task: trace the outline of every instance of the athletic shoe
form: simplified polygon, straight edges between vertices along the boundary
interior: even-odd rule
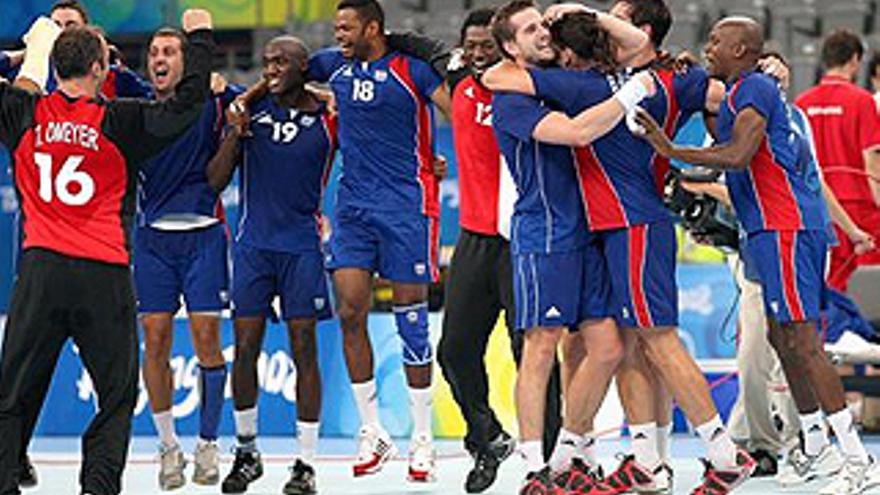
[[[566,491],[558,486],[552,481],[549,467],[544,467],[541,471],[528,473],[520,491],[518,495],[566,495]]]
[[[357,458],[353,467],[353,473],[355,477],[374,474],[379,472],[387,462],[397,454],[397,448],[391,440],[389,435],[383,430],[367,425],[361,427],[359,434],[359,450]]]
[[[731,492],[749,478],[756,467],[756,463],[745,450],[738,448],[736,456],[736,466],[732,468],[723,470],[716,469],[710,462],[703,460],[705,467],[702,484],[697,487],[692,491],[692,495],[725,495]]]
[[[616,495],[632,491],[638,491],[658,492],[667,489],[667,484],[663,483],[668,479],[662,474],[666,473],[659,464],[655,471],[662,475],[656,478],[654,471],[637,463],[633,455],[628,455],[623,457],[617,469],[600,483],[596,484],[589,493],[593,495]]]
[[[300,459],[297,459],[294,465],[290,467],[291,476],[289,480],[283,488],[283,495],[313,495],[317,493],[316,486],[316,477],[314,468]]]
[[[832,476],[840,472],[844,464],[844,459],[838,448],[831,444],[826,444],[817,456],[808,456],[799,445],[790,450],[783,466],[776,478],[777,482],[784,487],[797,486],[821,478]]]
[[[171,447],[166,447],[160,444],[160,467],[158,475],[158,483],[161,490],[173,490],[182,487],[185,483],[184,471],[186,463],[183,453],[179,445],[175,445]]]
[[[826,486],[819,491],[820,495],[858,495],[873,488],[880,486],[880,464],[870,455],[867,463],[854,461],[848,459],[836,477]]]
[[[756,461],[757,465],[752,475],[753,478],[758,478],[778,475],[778,460],[776,455],[766,450],[760,449],[750,452],[750,456]]]
[[[258,479],[263,475],[263,466],[259,452],[255,450],[247,451],[239,447],[235,447],[235,457],[232,468],[230,472],[223,481],[221,487],[222,493],[243,493],[247,491],[249,484]]]
[[[503,461],[505,460],[514,452],[516,443],[510,435],[502,430],[486,447],[483,451],[479,452],[473,453],[474,465],[472,469],[468,472],[465,483],[465,491],[468,493],[481,493],[490,487],[496,481],[498,468]]]
[[[431,438],[425,435],[420,435],[413,438],[410,445],[410,449],[408,475],[407,479],[411,482],[415,482],[422,483],[435,481],[435,458],[436,456]]]
[[[851,331],[844,331],[836,343],[827,343],[824,347],[826,353],[831,355],[832,359],[838,362],[855,363],[853,364],[866,363],[876,363],[880,362],[880,345],[869,342],[859,335]]]
[[[38,483],[38,476],[36,471],[28,456],[25,456],[20,466],[19,477],[19,481],[18,483],[20,488],[34,488]]]
[[[216,485],[219,481],[219,468],[218,447],[215,442],[205,441],[199,440],[194,455],[194,470],[192,480],[195,483],[201,485]]]
[[[568,493],[585,493],[592,488],[592,486],[602,480],[603,476],[601,467],[595,468],[584,462],[581,458],[576,457],[571,460],[570,468],[554,475],[554,483]]]

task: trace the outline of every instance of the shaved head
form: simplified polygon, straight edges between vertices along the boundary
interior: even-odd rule
[[[287,35],[274,38],[267,43],[263,52],[263,77],[267,81],[270,93],[286,98],[290,104],[300,96],[303,91],[305,82],[305,75],[307,70],[309,53],[308,47],[298,38]]]
[[[762,25],[753,19],[742,16],[736,16],[723,18],[715,24],[710,33],[708,42],[704,50],[708,68],[710,73],[725,80],[735,79],[743,72],[754,68],[763,51],[764,38]]]
[[[288,35],[283,35],[274,38],[269,41],[266,46],[267,50],[271,48],[281,52],[293,61],[300,62],[305,62],[308,60],[309,52],[308,48],[303,41],[296,37]]]
[[[716,28],[725,29],[726,33],[737,37],[737,41],[743,44],[749,52],[758,56],[763,52],[764,39],[763,28],[758,22],[751,18],[742,16],[732,16],[721,20],[716,24]]]

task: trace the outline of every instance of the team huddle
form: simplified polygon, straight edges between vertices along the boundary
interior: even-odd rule
[[[244,493],[264,472],[257,441],[257,363],[269,318],[285,321],[295,368],[298,453],[283,494],[317,493],[315,462],[322,397],[316,337],[317,321],[332,318],[331,285],[342,330],[344,355],[361,423],[353,476],[374,475],[398,452],[380,420],[368,321],[374,276],[390,280],[413,421],[406,478],[413,483],[432,482],[436,471],[431,421],[433,352],[428,329],[428,285],[438,278],[439,188],[446,162],[434,154],[434,113],[437,108],[451,120],[460,175],[462,229],[447,281],[446,309],[437,359],[468,426],[464,445],[475,461],[463,484],[468,493],[481,493],[495,482],[498,466],[518,448],[528,467],[521,494],[672,493],[674,477],[669,454],[673,398],[706,445],[706,470],[694,494],[726,495],[752,476],[757,461],[733,441],[717,411],[704,375],[678,337],[675,218],[664,205],[663,187],[672,159],[721,170],[763,293],[769,333],[798,411],[804,441],[789,462],[798,481],[834,475],[820,493],[855,494],[880,484],[880,465],[865,451],[846,406],[842,385],[816,339],[833,218],[858,251],[873,249],[873,239],[824,198],[809,136],[798,127],[779,87],[788,70],[764,52],[763,27],[748,17],[725,18],[714,25],[705,51],[706,69],[687,57],[672,58],[659,50],[673,20],[663,0],[617,0],[607,14],[572,2],[541,10],[530,0],[470,12],[461,29],[461,54],[451,62],[442,44],[421,36],[386,33],[381,5],[375,0],[339,0],[335,23],[336,47],[312,52],[296,36],[278,36],[264,45],[260,82],[244,89],[211,74],[212,18],[204,9],[184,12],[181,29],[162,28],[149,41],[146,82],[111,57],[112,50],[77,1],[61,0],[25,34],[26,51],[0,53],[0,98],[0,141],[10,150],[22,215],[23,249],[0,361],[0,491],[12,494],[38,481],[27,451],[59,352],[72,337],[97,390],[99,410],[84,436],[81,491],[99,495],[120,493],[140,370],[160,441],[159,488],[172,491],[185,485],[187,461],[174,430],[170,359],[175,315],[184,300],[199,365],[200,416],[191,480],[198,485],[221,485],[222,493]],[[489,336],[503,308],[517,366],[516,401],[519,440],[506,433],[490,407],[484,357]],[[593,422],[614,378],[631,433],[631,454],[607,477],[595,456]],[[220,346],[221,311],[232,309],[236,345],[231,375],[236,439],[234,463],[221,483],[217,442],[227,370]],[[702,113],[716,145],[698,149],[674,146],[671,140],[692,115]],[[243,213],[231,241],[219,196],[239,170]],[[343,165],[328,242],[321,210],[324,191],[337,150]],[[144,362],[138,367],[137,318],[143,327]],[[835,433],[839,447],[830,444],[825,424]]]

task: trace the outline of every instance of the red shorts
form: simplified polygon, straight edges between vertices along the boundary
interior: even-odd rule
[[[827,280],[829,286],[842,292],[846,292],[849,279],[858,266],[869,265],[880,265],[880,248],[860,256],[856,256],[854,252],[854,246],[844,232],[835,225],[835,230],[840,244],[831,249],[830,265]],[[843,207],[858,226],[880,242],[880,208],[869,202],[843,202]]]

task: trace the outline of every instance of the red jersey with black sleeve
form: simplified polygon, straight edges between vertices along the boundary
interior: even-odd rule
[[[500,176],[502,163],[501,156],[492,126],[492,92],[480,84],[473,75],[469,75],[455,85],[452,97],[452,124],[455,150],[459,177],[460,209],[460,226],[468,231],[491,236],[498,235],[498,221]]]
[[[17,89],[6,83],[0,83],[0,141],[12,151],[14,181],[23,213],[24,249],[42,248],[68,256],[121,265],[129,265],[129,236],[134,210],[134,196],[138,167],[186,132],[197,119],[208,96],[213,43],[210,31],[202,30],[190,34],[185,73],[174,97],[164,102],[130,99],[109,102],[82,97],[72,99],[59,90],[47,96],[39,96]]]

